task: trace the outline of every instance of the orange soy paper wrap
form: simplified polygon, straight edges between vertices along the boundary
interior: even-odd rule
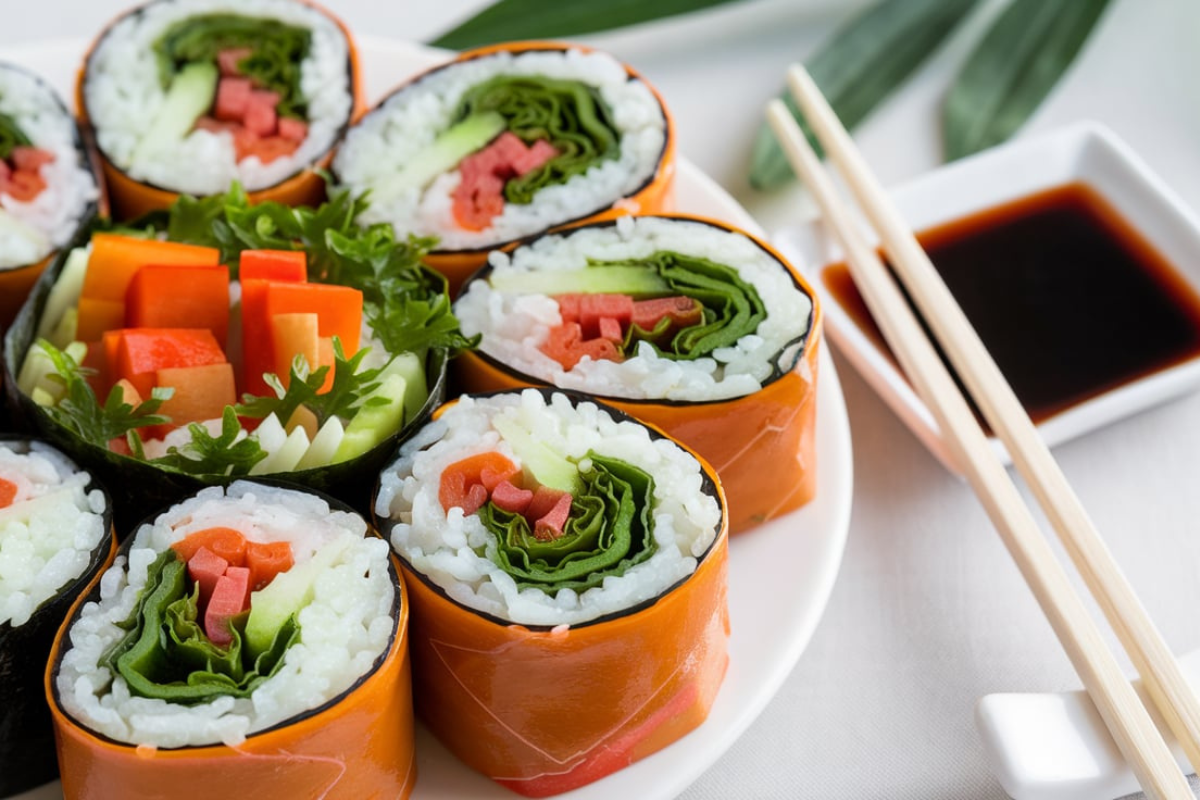
[[[654,171],[636,190],[598,208],[584,209],[575,217],[554,219],[546,228],[551,230],[558,226],[575,223],[604,221],[628,215],[672,212],[675,207],[676,148],[673,119],[660,93],[633,68],[625,65],[624,69],[630,80],[642,83],[656,99],[664,120],[664,143]],[[489,252],[514,246],[540,234],[540,233],[475,248],[459,249],[433,249],[425,259],[426,263],[448,277],[450,297],[456,296],[461,286],[472,274],[486,263]],[[453,61],[422,73],[389,93],[368,115],[375,113],[394,95],[416,85],[432,73],[497,53],[519,54],[536,51],[577,51],[585,53],[597,52],[593,48],[554,42],[529,41],[501,43],[462,52]],[[410,229],[408,225],[397,223],[397,229]]]
[[[136,219],[151,212],[168,209],[182,193],[132,178],[98,147],[96,155],[102,171],[113,218],[117,220]],[[338,139],[316,160],[301,167],[289,177],[273,185],[246,193],[251,203],[272,201],[294,206],[318,206],[326,197],[325,181],[320,172],[329,169]],[[330,11],[309,0],[294,0],[301,4],[315,9],[335,24],[345,37],[348,50],[347,71],[348,87],[351,94],[351,110],[347,126],[365,110],[366,104],[359,54],[353,37],[348,27]],[[75,103],[80,125],[86,128],[91,126],[85,91],[89,64],[96,47],[116,23],[127,16],[123,14],[101,32],[91,44],[77,74],[75,89]],[[142,6],[125,13],[139,13]],[[198,10],[197,15],[206,12]]]
[[[462,762],[512,790],[530,797],[552,796],[593,782],[665,747],[705,721],[727,669],[729,624],[726,607],[727,539],[723,532],[693,576],[646,608],[614,618],[558,630],[536,630],[492,620],[455,603],[405,566],[414,608],[411,627],[417,712],[426,725]]]
[[[66,634],[84,602],[98,596],[99,576],[70,612],[55,642],[45,676],[45,687],[54,721],[63,790],[66,800],[147,800],[169,796],[174,800],[210,800],[222,797],[294,798],[320,797],[329,800],[358,800],[369,797],[408,798],[416,781],[412,715],[411,676],[407,637],[409,600],[403,582],[398,581],[394,602],[395,624],[388,650],[369,672],[334,700],[249,737],[236,748],[222,744],[165,749],[119,743],[89,731],[63,710],[54,681]],[[389,569],[398,576],[397,561],[393,555]]]
[[[795,286],[812,300],[813,306],[808,333],[794,369],[768,379],[758,391],[736,398],[697,402],[633,399],[596,395],[599,400],[655,427],[690,448],[715,468],[727,497],[730,534],[737,535],[805,505],[816,495],[816,410],[819,351],[822,340],[822,312],[816,293],[798,272],[770,245],[733,227],[712,219],[705,223],[746,235],[787,269]],[[482,352],[465,352],[452,364],[453,377],[461,391],[477,393],[546,386],[545,382],[511,368]],[[559,232],[566,233],[580,225]]]

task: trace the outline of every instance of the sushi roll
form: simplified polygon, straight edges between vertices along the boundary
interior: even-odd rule
[[[54,252],[66,245],[83,222],[94,216],[101,195],[91,163],[74,120],[52,88],[35,75],[11,65],[0,63],[0,330],[8,328],[38,276],[52,260]]]
[[[805,504],[815,493],[815,408],[820,311],[812,289],[773,249],[751,235],[716,221],[682,217],[629,217],[606,223],[581,225],[537,239],[508,253],[493,252],[488,265],[466,285],[454,308],[466,334],[483,336],[477,352],[465,354],[456,364],[456,376],[467,392],[486,392],[528,385],[547,385],[594,395],[639,419],[653,424],[697,451],[717,469],[728,498],[731,532],[738,533]]]
[[[419,245],[394,240],[387,229],[362,230],[351,222],[356,204],[341,194],[318,209],[286,207],[272,201],[250,206],[242,193],[196,201],[188,198],[173,206],[160,235],[152,238],[98,231],[83,236],[45,276],[5,340],[6,390],[28,424],[90,468],[115,492],[119,530],[129,530],[149,509],[168,505],[206,485],[226,484],[239,477],[275,476],[336,495],[366,512],[373,480],[406,431],[415,430],[443,400],[448,352],[461,341],[442,277],[421,264]],[[297,227],[297,238],[265,237],[267,249],[212,234],[238,224],[253,232],[282,219]],[[326,237],[337,234],[345,253],[325,248]]]
[[[333,146],[350,122],[362,99],[355,44],[344,24],[311,3],[292,0],[156,0],[122,15],[98,36],[87,55],[76,89],[79,114],[93,129],[116,218],[129,219],[169,206],[179,193],[209,195],[224,193],[236,180],[257,200],[268,199],[294,205],[319,203],[325,183],[316,170],[327,167]]]
[[[72,604],[92,578],[112,562],[115,550],[111,508],[105,493],[59,451],[37,440],[0,438],[0,797],[8,797],[54,779],[58,773],[51,717],[42,688],[46,666],[55,634]]]
[[[728,661],[727,537],[722,494],[711,468],[670,440],[615,411],[562,393],[529,390],[465,398],[443,408],[435,421],[402,447],[396,462],[382,473],[374,510],[400,559],[412,599],[411,633],[417,713],[431,731],[464,763],[515,792],[534,797],[556,794],[593,782],[672,743],[703,722],[722,682]]]
[[[350,129],[333,162],[334,179],[355,193],[371,192],[371,207],[361,219],[365,223],[387,221],[399,229],[439,238],[428,262],[448,276],[453,294],[466,277],[485,262],[487,251],[574,220],[671,210],[673,200],[674,142],[670,116],[657,93],[634,71],[605,53],[552,43],[516,43],[465,52],[453,62],[420,75],[391,94]]]
[[[65,798],[141,798],[282,797],[408,797],[415,779],[406,631],[407,601],[386,543],[370,533],[364,518],[315,494],[239,481],[227,488],[209,487],[139,527],[110,567],[75,605],[55,644],[46,678],[57,738]]]

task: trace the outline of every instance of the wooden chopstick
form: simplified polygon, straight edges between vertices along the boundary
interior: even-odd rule
[[[842,241],[852,275],[871,312],[910,380],[934,415],[943,436],[993,522],[1143,789],[1153,798],[1193,798],[1186,781],[1147,712],[1117,664],[1008,475],[988,444],[987,438],[879,257],[864,240],[797,124],[780,100],[771,102],[767,115],[791,162],[817,200],[826,221]],[[866,209],[888,202],[843,128],[807,74],[798,66],[789,71],[789,85],[820,141],[852,187],[858,186],[860,202]],[[939,337],[946,328],[935,323],[946,305],[958,309],[949,293],[921,310]],[[1049,481],[1037,496],[1058,494],[1066,481]],[[907,227],[900,223],[881,227],[881,236],[893,237]],[[895,262],[911,259],[906,248],[890,255]],[[942,341],[949,353],[955,352],[954,341]],[[1040,472],[1030,471],[1031,484],[1041,479]],[[1120,573],[1115,566],[1091,573]],[[1107,550],[1089,548],[1092,559]],[[981,390],[991,391],[991,384],[975,382]],[[1022,407],[1013,401],[1017,412],[1028,420]],[[981,408],[997,404],[979,398]],[[1117,603],[1101,600],[1104,607],[1115,607]],[[959,369],[967,376],[970,363]],[[1006,383],[996,370],[995,381]],[[897,275],[907,274],[897,263]],[[1080,512],[1069,517],[1088,519]]]
[[[880,236],[885,252],[996,435],[1005,445],[1018,471],[1027,482],[1141,677],[1153,701],[1184,750],[1193,768],[1200,771],[1200,703],[1178,664],[1017,397],[908,226],[893,205],[806,72],[792,70],[788,84],[861,207]]]

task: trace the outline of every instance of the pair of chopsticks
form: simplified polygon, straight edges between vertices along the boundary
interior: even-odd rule
[[[909,379],[933,414],[940,430],[1049,621],[1108,728],[1146,793],[1153,798],[1194,798],[1185,779],[1147,711],[1122,672],[1005,469],[988,444],[987,437],[874,249],[868,245],[798,125],[781,101],[775,99],[766,114],[791,163],[817,201],[825,221],[843,245],[853,279]],[[1200,702],[1025,411],[929,259],[889,199],[809,74],[797,64],[788,71],[788,84],[807,121],[881,239],[884,251],[991,427],[1010,452],[1016,468],[1028,484],[1141,676],[1152,700],[1196,769],[1200,769]]]

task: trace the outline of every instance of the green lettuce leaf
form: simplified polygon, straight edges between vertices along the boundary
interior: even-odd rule
[[[171,549],[166,549],[149,568],[146,584],[135,610],[121,626],[128,634],[105,656],[105,662],[113,672],[124,677],[133,695],[186,704],[207,702],[218,696],[248,697],[260,683],[273,675],[282,664],[285,652],[299,637],[299,628],[293,616],[280,630],[270,648],[252,660],[242,645],[247,613],[235,617],[231,625],[233,640],[227,648],[216,645],[208,639],[198,621],[198,585],[189,593],[186,587],[186,566]]]
[[[277,92],[281,98],[276,110],[282,115],[303,118],[306,113],[306,102],[300,87],[301,65],[308,55],[311,47],[311,31],[272,19],[251,17],[234,14],[212,14],[187,18],[172,25],[155,44],[160,80],[165,88],[185,64],[204,62],[216,63],[218,53],[223,50],[245,48],[251,52],[238,62],[238,69],[258,86]]]
[[[753,333],[766,317],[766,309],[756,289],[750,284],[742,280],[735,269],[703,258],[670,251],[659,251],[643,259],[624,261],[590,261],[588,267],[637,266],[656,271],[670,287],[669,294],[691,297],[703,306],[703,319],[701,324],[680,329],[665,347],[659,344],[663,334],[662,326],[653,331],[646,331],[631,325],[622,349],[631,352],[641,340],[649,341],[664,356],[683,360],[700,358],[711,354],[716,349],[733,345],[743,336]]]
[[[551,594],[565,588],[581,591],[601,584],[606,576],[622,576],[629,568],[650,558],[656,550],[651,512],[653,499],[653,479],[647,472],[624,461],[590,452],[587,457],[593,468],[580,474],[584,490],[572,499],[572,509],[562,537],[552,541],[541,541],[534,536],[524,516],[504,511],[490,502],[480,509],[479,515],[485,526],[497,537],[498,543],[493,560],[522,587],[536,587]]]
[[[14,148],[18,146],[30,146],[31,142],[11,116],[0,114],[0,160],[8,159]]]
[[[508,121],[508,129],[529,145],[538,140],[547,140],[559,153],[537,169],[507,181],[504,190],[506,201],[520,204],[529,204],[537,191],[546,186],[564,183],[572,177],[584,172],[601,160],[619,158],[619,136],[608,108],[595,88],[577,81],[523,75],[519,76],[498,76],[473,87],[464,94],[454,119],[462,120],[473,114],[497,112]]]

